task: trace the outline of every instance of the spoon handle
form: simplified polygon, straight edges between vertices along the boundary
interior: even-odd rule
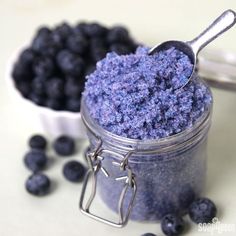
[[[189,44],[193,51],[196,55],[207,45],[215,39],[233,26],[236,22],[236,13],[232,10],[228,10],[224,12],[213,22],[213,23],[198,36],[192,40],[187,42]]]

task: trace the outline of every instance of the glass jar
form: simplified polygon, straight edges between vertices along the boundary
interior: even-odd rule
[[[154,221],[159,220],[168,213],[172,213],[185,214],[188,207],[194,199],[200,195],[204,189],[206,177],[207,145],[207,136],[211,122],[212,104],[202,115],[192,127],[178,134],[165,138],[157,140],[138,140],[122,137],[111,133],[99,126],[96,121],[91,118],[87,109],[84,99],[82,99],[81,110],[82,119],[86,127],[91,149],[87,156],[89,162],[90,170],[86,176],[80,202],[80,207],[83,213],[93,218],[111,225],[121,227],[125,225],[129,218],[140,221]],[[119,214],[119,222],[115,223],[90,213],[89,208],[95,196],[97,187],[102,200],[111,208]],[[93,182],[93,191],[85,207],[83,207],[84,203],[84,196],[90,177]]]

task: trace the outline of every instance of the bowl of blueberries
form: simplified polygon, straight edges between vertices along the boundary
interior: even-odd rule
[[[127,54],[132,53],[137,49],[137,44],[131,37],[127,28],[120,26],[106,27],[98,23],[87,23],[81,22],[72,26],[65,22],[50,28],[45,26],[40,27],[36,32],[30,44],[17,50],[9,60],[6,77],[10,92],[19,103],[21,108],[25,109],[33,115],[31,117],[36,115],[39,119],[39,123],[45,131],[55,138],[62,134],[77,138],[81,138],[85,137],[85,133],[81,119],[80,110],[80,102],[87,76],[95,70],[97,62],[105,57],[108,52],[115,52],[118,54]]]

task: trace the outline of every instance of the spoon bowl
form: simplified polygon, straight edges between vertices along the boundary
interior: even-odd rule
[[[178,89],[183,88],[190,81],[193,76],[194,71],[196,66],[197,58],[198,53],[206,46],[215,39],[222,34],[232,27],[236,22],[236,13],[232,10],[228,10],[224,12],[221,15],[197,37],[190,41],[185,42],[173,40],[162,43],[151,48],[149,52],[149,55],[151,55],[158,52],[167,50],[172,47],[184,53],[189,59],[193,66],[192,71],[189,77],[185,83],[181,84],[181,85]]]

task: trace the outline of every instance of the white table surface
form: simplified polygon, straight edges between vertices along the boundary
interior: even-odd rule
[[[0,68],[1,72],[0,89],[0,230],[0,236],[79,236],[104,236],[117,235],[138,236],[146,232],[151,232],[162,235],[159,224],[149,224],[130,222],[126,228],[120,230],[93,221],[85,217],[78,211],[77,204],[81,185],[71,184],[65,181],[61,174],[61,165],[66,161],[52,156],[54,163],[46,172],[56,183],[54,190],[49,196],[42,198],[33,197],[26,193],[24,186],[24,182],[29,173],[22,164],[22,158],[27,149],[26,143],[29,136],[34,133],[40,131],[24,111],[19,112],[15,104],[11,102],[7,93],[4,78],[6,60],[14,50],[30,39],[36,27],[42,24],[52,24],[67,20],[72,23],[81,20],[98,20],[108,25],[119,23],[124,23],[132,30],[132,34],[142,42],[151,45],[169,39],[178,39],[185,40],[190,39],[203,29],[212,19],[228,8],[236,9],[236,4],[235,0],[208,1],[204,0],[193,1],[154,0],[138,1],[124,0],[114,1],[102,0],[98,1],[86,0],[82,1],[68,0],[0,0],[0,7]],[[215,103],[214,107],[213,122],[209,138],[209,165],[206,195],[215,201],[219,209],[218,217],[221,223],[228,224],[236,224],[236,140],[236,93],[217,90],[213,90]],[[236,27],[214,43],[211,47],[236,51]],[[198,232],[196,225],[191,225],[191,229],[185,234],[193,236],[206,235],[210,234]],[[82,159],[82,150],[85,144],[80,144],[80,152],[75,158]],[[228,233],[224,232],[220,235],[236,235],[236,231]]]

